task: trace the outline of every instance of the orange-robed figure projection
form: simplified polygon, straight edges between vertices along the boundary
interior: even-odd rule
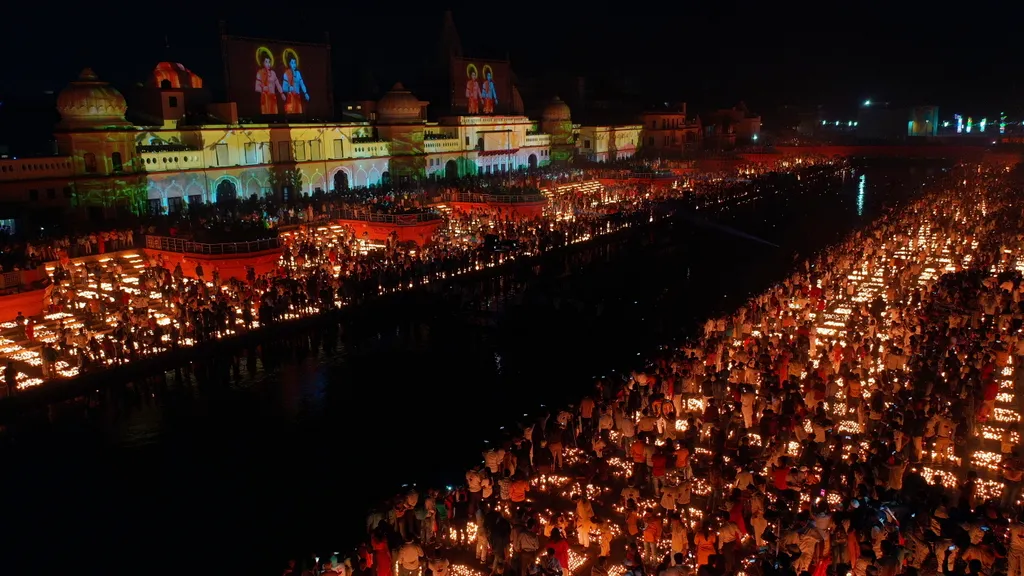
[[[477,78],[478,73],[475,65],[469,64],[466,69],[467,74],[466,97],[468,101],[468,114],[479,114],[480,108],[481,92],[481,88]]]
[[[483,70],[484,78],[482,83],[481,96],[484,114],[494,114],[495,109],[495,105],[498,101],[495,86],[493,79],[493,71],[489,65],[484,65]]]
[[[278,114],[278,108],[277,95],[285,100],[285,95],[276,73],[273,69],[273,55],[267,48],[259,48],[257,52],[257,60],[260,65],[256,73],[255,86],[255,91],[260,94],[260,108],[261,114],[269,115]]]

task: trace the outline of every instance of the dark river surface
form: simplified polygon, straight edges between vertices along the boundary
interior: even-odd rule
[[[654,348],[692,331],[710,314],[734,308],[787,273],[796,254],[809,255],[871,220],[884,206],[906,197],[940,166],[889,164],[860,167],[821,191],[763,199],[717,214],[680,217],[549,257],[539,266],[393,298],[342,322],[264,338],[259,353],[240,350],[237,365],[228,353],[144,380],[107,386],[90,409],[61,407],[45,417],[10,428],[1,449],[3,504],[0,514],[0,575],[78,571],[111,574],[278,574],[288,556],[304,556],[313,550],[346,549],[362,536],[366,510],[405,483],[458,484],[488,439],[499,440],[502,426],[513,426],[522,415],[577,399],[594,376],[631,368]]]

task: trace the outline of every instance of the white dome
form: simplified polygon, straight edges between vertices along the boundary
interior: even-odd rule
[[[571,114],[569,106],[557,96],[551,102],[546,105],[542,113],[542,120],[549,121],[567,121],[571,120]]]
[[[377,114],[378,122],[385,124],[394,124],[415,123],[424,121],[421,115],[422,107],[428,103],[421,101],[400,83],[396,83],[393,88],[381,97],[377,104]]]
[[[80,76],[59,94],[57,101],[57,108],[62,118],[61,124],[67,127],[90,127],[94,128],[126,126],[125,114],[127,110],[126,100],[118,90],[107,83],[100,81],[92,69],[86,68],[81,72]]]

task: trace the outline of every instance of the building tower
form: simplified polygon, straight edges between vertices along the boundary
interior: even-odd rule
[[[575,149],[575,144],[573,140],[573,128],[570,107],[557,96],[546,105],[542,112],[541,131],[551,135],[551,160],[555,162],[568,161],[573,156]]]

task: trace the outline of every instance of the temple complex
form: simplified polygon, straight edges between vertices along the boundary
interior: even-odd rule
[[[256,196],[289,200],[293,195],[479,174],[497,174],[546,166],[555,161],[567,161],[582,152],[587,157],[611,160],[633,156],[640,142],[640,125],[585,127],[573,124],[568,106],[556,98],[544,109],[540,122],[523,115],[459,115],[428,119],[426,112],[427,103],[398,83],[369,106],[374,109],[365,119],[323,123],[288,122],[259,124],[240,121],[232,103],[211,104],[201,78],[179,63],[162,62],[133,94],[131,105],[120,92],[87,68],[60,93],[57,105],[61,118],[54,131],[58,155],[40,158],[0,159],[0,203],[24,203],[40,211],[56,211],[99,220],[113,217],[120,211],[139,213],[175,213],[191,202],[221,202]]]

